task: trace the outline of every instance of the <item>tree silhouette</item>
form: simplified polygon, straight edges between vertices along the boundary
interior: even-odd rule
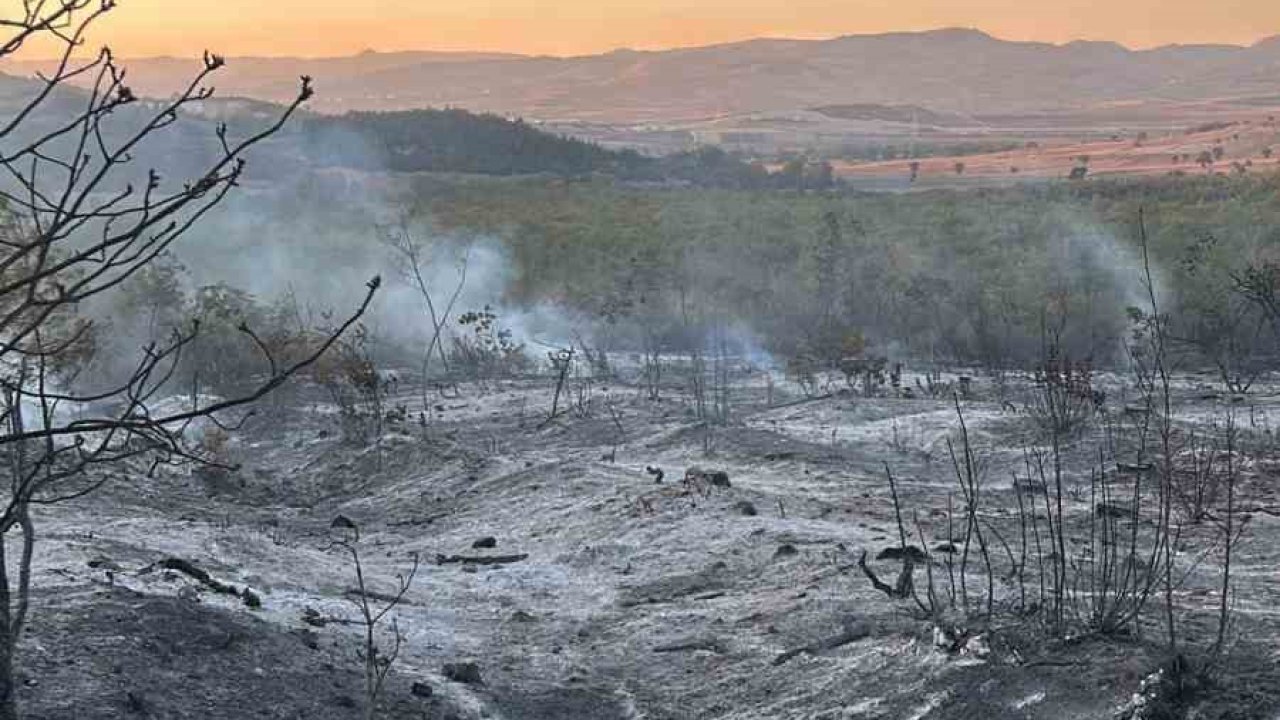
[[[77,314],[81,304],[107,293],[148,268],[226,197],[243,177],[246,152],[277,132],[312,94],[309,78],[303,78],[299,93],[267,126],[237,138],[223,125],[213,134],[217,151],[203,169],[184,183],[165,182],[156,170],[136,167],[134,158],[163,130],[178,123],[185,109],[213,95],[205,83],[224,63],[221,57],[207,53],[190,83],[166,101],[139,104],[109,49],[83,60],[78,53],[92,24],[115,8],[114,0],[27,0],[0,17],[0,60],[33,43],[52,44],[59,53],[52,70],[26,86],[29,95],[0,124],[0,164],[6,180],[0,187],[4,207],[0,235],[0,474],[0,558],[16,558],[15,563],[0,562],[0,720],[16,720],[18,712],[13,669],[16,649],[31,607],[32,559],[36,541],[33,507],[73,500],[94,492],[118,473],[192,462],[217,463],[192,440],[189,430],[196,421],[212,422],[263,397],[317,360],[366,309],[379,283],[372,280],[362,306],[333,334],[319,340],[306,357],[281,365],[247,325],[239,329],[262,349],[262,372],[245,394],[213,400],[193,387],[190,402],[172,410],[157,402],[199,328],[179,332],[142,348],[128,377],[104,389],[78,392],[74,380],[94,351],[94,324]],[[71,89],[72,80],[87,81],[87,90]],[[85,408],[74,415],[65,411],[69,405]]]

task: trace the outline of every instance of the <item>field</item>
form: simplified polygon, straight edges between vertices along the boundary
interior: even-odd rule
[[[1076,167],[1087,167],[1087,177],[1129,177],[1232,173],[1273,172],[1277,161],[1270,150],[1280,139],[1280,132],[1271,116],[1263,114],[1248,119],[1220,121],[1189,129],[1116,132],[1112,137],[1072,141],[1059,136],[1041,140],[1027,140],[1035,135],[1021,135],[1021,149],[966,155],[941,155],[920,159],[916,183],[910,183],[911,159],[870,162],[835,162],[837,174],[856,188],[882,180],[896,179],[906,186],[930,187],[983,184],[1014,184],[1021,182],[1068,178]],[[1203,164],[1198,160],[1204,152],[1210,153],[1211,161]],[[957,173],[957,163],[963,163],[963,170]],[[1213,148],[1222,148],[1218,156]]]

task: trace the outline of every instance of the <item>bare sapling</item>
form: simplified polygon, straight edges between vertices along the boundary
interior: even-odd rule
[[[1154,411],[1160,455],[1158,465],[1161,480],[1158,486],[1159,504],[1159,517],[1157,523],[1163,538],[1164,550],[1159,555],[1163,562],[1162,577],[1163,584],[1166,638],[1171,657],[1178,656],[1178,640],[1175,617],[1174,584],[1174,567],[1181,527],[1174,517],[1174,458],[1176,454],[1173,422],[1171,369],[1169,365],[1167,328],[1169,319],[1161,313],[1151,266],[1149,238],[1147,234],[1144,211],[1139,208],[1138,227],[1143,267],[1142,284],[1149,306],[1145,315],[1144,329],[1147,335],[1150,366],[1149,377],[1142,390],[1148,399],[1147,403]]]
[[[331,524],[330,531],[334,536],[328,548],[340,550],[350,557],[357,584],[350,593],[350,599],[359,612],[358,623],[362,631],[360,658],[363,664],[365,679],[365,719],[370,720],[376,717],[379,701],[389,674],[400,653],[405,638],[395,617],[391,615],[389,631],[383,629],[390,614],[402,603],[411,587],[419,566],[419,559],[416,553],[412,555],[412,566],[408,572],[397,575],[397,588],[390,594],[377,593],[368,587],[359,547],[360,535],[358,526],[347,517],[339,515]]]
[[[444,331],[466,284],[471,247],[465,244],[456,255],[455,262],[457,282],[448,295],[437,298],[435,289],[427,274],[434,268],[436,258],[432,257],[433,247],[416,237],[411,230],[407,219],[402,218],[398,227],[383,229],[383,241],[401,261],[401,272],[417,291],[423,301],[430,326],[428,339],[424,349],[421,364],[422,398],[424,417],[431,418],[430,379],[432,357],[437,357],[446,376],[449,372],[449,361],[443,342]]]
[[[1215,654],[1223,651],[1230,620],[1231,592],[1231,578],[1233,551],[1244,529],[1244,522],[1237,524],[1235,517],[1237,511],[1236,504],[1236,491],[1239,473],[1238,443],[1236,419],[1234,409],[1229,406],[1226,413],[1224,433],[1225,447],[1225,478],[1226,504],[1221,522],[1223,540],[1220,599],[1217,634],[1213,649]]]

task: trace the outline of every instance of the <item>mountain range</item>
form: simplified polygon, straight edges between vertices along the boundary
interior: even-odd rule
[[[936,112],[976,115],[1061,110],[1137,101],[1186,102],[1223,99],[1261,105],[1280,104],[1280,35],[1246,47],[1226,45],[1181,45],[1134,51],[1111,42],[1074,42],[1061,45],[1001,40],[974,29],[948,29],[927,32],[845,36],[827,40],[763,39],[703,47],[655,51],[621,50],[595,56],[557,57],[431,52],[375,53],[336,58],[232,58],[216,80],[220,94],[283,102],[294,94],[298,75],[314,75],[320,92],[312,109],[333,112],[449,106],[552,121],[627,122],[697,120],[746,113],[774,113],[823,106],[857,105],[918,106]],[[125,61],[133,89],[143,95],[165,96],[196,69],[197,60],[172,58],[145,58]],[[42,64],[30,62],[5,65],[8,73],[29,74]]]

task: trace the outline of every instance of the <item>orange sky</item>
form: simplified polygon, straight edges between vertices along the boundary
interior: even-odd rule
[[[1080,38],[1116,40],[1136,48],[1175,42],[1225,42],[1247,44],[1263,36],[1280,34],[1280,0],[979,0],[453,0],[359,0],[354,2],[287,0],[119,0],[119,6],[95,33],[92,44],[111,43],[120,55],[195,55],[207,47],[228,55],[347,55],[366,49],[496,50],[525,53],[586,54],[622,47],[653,48],[712,43],[761,36],[826,37],[835,35],[958,26],[978,27],[998,37],[1059,42]]]

